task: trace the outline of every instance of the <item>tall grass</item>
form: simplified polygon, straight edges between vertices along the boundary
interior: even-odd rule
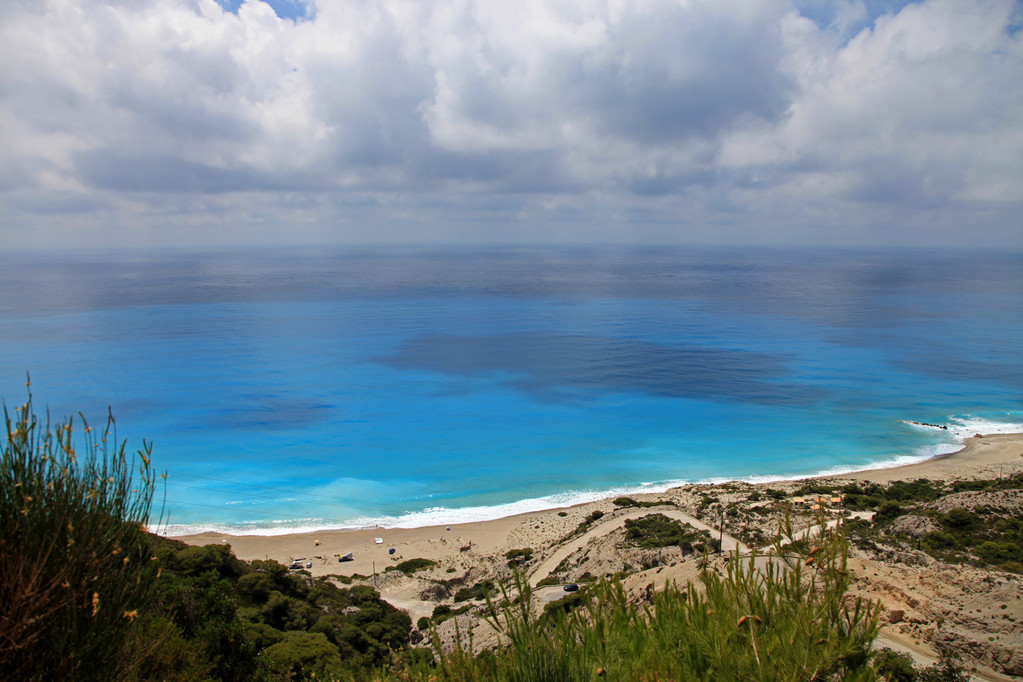
[[[664,590],[630,598],[620,581],[600,582],[582,608],[538,617],[527,580],[517,577],[514,587],[519,596],[490,604],[490,622],[502,635],[506,645],[493,655],[475,656],[462,647],[441,656],[435,669],[407,672],[407,677],[434,677],[444,680],[484,679],[545,682],[595,680],[871,680],[877,677],[870,663],[870,646],[878,631],[880,606],[846,597],[851,578],[846,568],[847,544],[841,530],[820,536],[813,547],[791,553],[780,547],[775,555],[741,560],[733,556],[721,573],[708,565],[698,583],[678,587],[670,583]]]
[[[147,443],[133,456],[127,456],[124,443],[118,443],[112,414],[100,432],[89,426],[83,417],[52,423],[48,414],[42,421],[35,414],[30,392],[27,401],[11,414],[4,402],[6,434],[0,474],[0,678],[77,680],[124,678],[143,654],[132,640],[136,619],[147,606],[153,592],[157,570],[145,535],[156,479],[150,463],[151,445]]]

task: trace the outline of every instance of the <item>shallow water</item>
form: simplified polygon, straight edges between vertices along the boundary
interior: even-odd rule
[[[152,439],[157,467],[167,471],[166,507],[171,532],[211,528],[265,532],[377,524],[410,526],[485,518],[573,503],[619,491],[662,489],[675,482],[720,479],[759,480],[900,463],[953,449],[964,434],[1023,429],[1023,256],[1019,254],[781,250],[512,248],[508,249],[401,249],[271,252],[6,256],[0,276],[0,390],[9,406],[23,401],[25,372],[31,372],[34,396],[57,416],[82,411],[95,423],[111,406],[130,448]],[[952,424],[948,432],[911,426],[905,420]]]

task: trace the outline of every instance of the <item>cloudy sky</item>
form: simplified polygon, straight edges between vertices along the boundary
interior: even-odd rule
[[[93,246],[452,242],[525,243],[551,242],[907,244],[1023,246],[1023,3],[1002,0],[271,0],[6,0],[0,8],[0,248]]]

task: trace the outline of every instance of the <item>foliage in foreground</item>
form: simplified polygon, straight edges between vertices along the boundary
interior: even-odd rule
[[[307,679],[579,680],[732,679],[769,680],[961,680],[960,670],[949,660],[918,675],[895,656],[872,657],[870,646],[878,630],[878,606],[847,598],[846,543],[842,534],[827,533],[813,549],[802,545],[783,558],[732,560],[722,574],[705,569],[698,586],[669,587],[640,601],[631,600],[618,580],[602,583],[539,615],[533,611],[528,581],[516,576],[517,598],[494,603],[486,590],[490,621],[508,644],[501,650],[474,655],[459,647],[449,655],[437,650],[437,660],[405,651],[410,621],[366,585],[343,589],[270,561],[239,562],[226,545],[191,547],[145,534],[154,487],[148,444],[131,459],[117,443],[112,416],[100,435],[87,427],[76,443],[72,419],[53,426],[35,417],[30,400],[11,416],[4,409],[7,431],[0,481],[0,679],[302,680]],[[515,563],[532,553],[527,548],[507,557]]]
[[[871,663],[870,646],[878,631],[879,606],[845,597],[851,579],[846,569],[847,545],[843,536],[831,532],[807,553],[768,560],[763,557],[730,561],[722,575],[709,568],[703,572],[699,586],[669,587],[659,592],[650,592],[642,604],[630,599],[620,582],[601,582],[581,605],[570,611],[552,610],[543,618],[532,610],[529,583],[519,575],[515,587],[523,598],[506,599],[499,605],[491,602],[490,622],[507,640],[507,646],[495,653],[474,656],[461,647],[449,655],[439,651],[437,668],[410,668],[399,675],[407,679],[423,679],[432,675],[444,680],[592,680],[598,677],[620,680],[693,679],[720,680],[875,680],[878,674]]]
[[[5,407],[6,434],[0,476],[0,679],[39,680],[218,680],[361,679],[375,674],[409,640],[410,620],[366,585],[344,589],[270,561],[243,562],[235,558],[227,545],[192,547],[146,533],[155,481],[147,443],[132,459],[117,442],[112,416],[101,433],[68,419],[55,425],[35,417],[31,398],[11,415]]]
[[[5,679],[70,679],[122,677],[134,670],[151,647],[134,639],[138,614],[152,600],[157,570],[144,529],[149,517],[155,477],[150,465],[148,444],[133,457],[126,455],[124,442],[118,445],[112,415],[101,432],[71,418],[54,425],[36,416],[30,398],[11,415],[4,404],[6,435],[0,476],[0,676]]]

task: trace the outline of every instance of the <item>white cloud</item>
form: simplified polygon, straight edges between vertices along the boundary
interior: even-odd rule
[[[1006,179],[1023,177],[1023,157],[1019,153],[1023,104],[1018,85],[1023,74],[1023,44],[1005,30],[1013,8],[1010,3],[937,1],[905,7],[898,15],[879,17],[873,29],[864,30],[845,45],[833,50],[827,43],[813,43],[806,34],[814,32],[805,21],[796,21],[790,33],[802,54],[791,64],[800,84],[800,94],[793,102],[790,116],[781,126],[748,131],[727,141],[721,160],[733,167],[791,164],[799,172],[828,176],[836,182],[821,186],[826,196],[857,196],[865,201],[945,202],[977,199],[985,193],[990,201],[1015,202],[1023,201],[1023,185]]]
[[[819,222],[813,233],[828,241],[850,225],[904,224],[908,241],[931,227],[974,218],[990,223],[990,240],[1003,239],[1023,204],[1022,49],[1011,0],[925,0],[878,14],[862,0],[845,1],[818,24],[785,0],[525,0],[519,3],[425,0],[321,0],[300,20],[280,19],[265,2],[248,0],[232,15],[212,0],[46,0],[0,9],[0,145],[0,236],[34,226],[52,236],[113,225],[124,240],[143,222],[165,224],[178,241],[234,240],[226,225],[248,223],[261,240],[274,240],[276,222],[301,214],[299,231],[309,240],[328,238],[337,224],[338,237],[371,240],[380,232],[361,233],[356,219],[392,227],[395,240],[447,224],[445,235],[473,239],[486,221],[501,225],[503,239],[544,236],[532,223],[581,238],[701,238],[771,229],[783,240],[805,237],[799,226]]]

